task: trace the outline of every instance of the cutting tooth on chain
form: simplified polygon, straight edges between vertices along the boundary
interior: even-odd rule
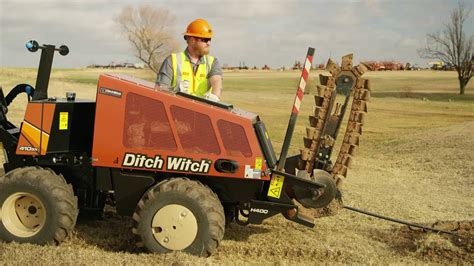
[[[353,158],[352,160],[352,156],[351,156],[347,154],[347,155],[344,156],[343,161],[343,165],[347,167],[345,168],[349,168],[351,166]]]
[[[367,103],[365,101],[359,100],[353,100],[353,102],[352,106],[351,111],[366,112],[367,112]]]
[[[349,167],[351,165],[352,161],[352,156],[348,154],[340,154],[337,159],[336,162],[338,164],[345,165],[343,166]]]
[[[362,112],[354,111],[355,112],[351,112],[349,117],[349,121],[353,122],[357,122],[363,124],[364,124],[365,114],[366,113]]]
[[[327,86],[328,82],[331,77],[332,76],[328,76],[326,75],[320,74],[319,76],[320,84],[323,86]]]
[[[326,70],[330,72],[333,77],[335,77],[338,73],[339,75],[340,70],[339,66],[334,62],[330,59],[329,59],[326,65]],[[329,80],[328,81],[329,83]]]
[[[334,175],[341,175],[345,177],[346,177],[347,173],[347,167],[341,164],[337,163],[336,163],[333,168],[332,171]]]
[[[321,106],[319,107],[323,106],[325,97],[323,96],[315,96],[315,105],[317,106]]]
[[[349,121],[348,125],[347,130],[349,133],[355,133],[361,135],[362,133],[362,124],[360,123]]]
[[[371,91],[371,85],[370,80],[366,79],[365,80],[364,88],[368,90],[369,91]]]
[[[336,185],[337,187],[341,187],[342,184],[345,177],[340,175],[337,175],[337,173],[334,177],[336,181]]]
[[[317,91],[316,96],[323,97],[324,97],[326,89],[327,89],[327,87],[322,85],[317,85],[316,88],[317,86],[316,93]]]
[[[357,90],[354,95],[354,99],[368,101],[370,100],[370,91],[367,89],[359,89],[361,90]]]
[[[310,149],[308,148],[304,148],[306,149],[301,149],[301,154],[300,158],[305,161],[310,157]]]
[[[359,90],[364,88],[366,79],[358,78],[360,79],[357,79],[355,87],[357,91],[358,90]]]
[[[352,68],[352,66],[353,54],[350,54],[343,56],[342,59],[341,69],[344,71],[345,70],[351,70]]]
[[[343,143],[341,146],[341,148],[340,153],[349,154],[353,156],[354,156],[357,149],[357,147],[356,145],[346,144],[348,143]]]
[[[332,169],[332,173],[335,175],[338,174],[338,173],[340,170],[342,166],[342,164],[336,162],[333,167]]]
[[[324,119],[326,115],[326,110],[324,109],[320,106],[313,106],[313,116],[318,119]]]
[[[308,138],[304,137],[304,144],[305,148],[306,148],[310,149],[313,144],[313,140],[314,141],[312,138]]]
[[[306,137],[312,139],[314,139],[316,135],[316,128],[312,127],[306,127]]]
[[[346,134],[343,141],[345,143],[351,144],[359,146],[359,135],[351,134]]]
[[[323,91],[326,90],[332,91],[336,85],[336,81],[333,76],[328,76],[320,74],[320,79],[321,85],[317,85],[317,87],[320,87]],[[321,96],[325,93],[321,93],[319,95]]]
[[[317,118],[313,116],[309,116],[310,125],[318,130],[321,130],[324,126],[324,120],[322,119],[317,119]]]
[[[332,95],[333,95],[334,91],[331,87],[327,87],[327,88],[324,93],[324,96],[326,100],[329,100]]]
[[[333,90],[334,90],[334,89],[336,86],[336,78],[335,80],[334,76],[328,76],[327,84],[325,85],[328,89]]]
[[[355,67],[354,66],[352,73],[353,71],[353,74],[359,77],[363,75],[364,73],[368,71],[368,69],[364,64],[360,64]]]

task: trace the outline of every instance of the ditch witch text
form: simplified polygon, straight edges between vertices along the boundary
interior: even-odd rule
[[[185,172],[198,173],[207,173],[209,172],[212,161],[206,159],[202,159],[198,161],[194,161],[192,158],[168,156],[166,159],[166,170],[171,171]],[[141,168],[150,169],[163,170],[164,168],[165,161],[160,155],[156,155],[153,157],[149,157],[146,155],[142,154],[126,153],[121,166],[128,167]]]

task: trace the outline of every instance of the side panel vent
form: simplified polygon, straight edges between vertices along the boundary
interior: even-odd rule
[[[220,154],[220,150],[214,130],[209,116],[204,114],[180,107],[176,106],[171,106],[170,110],[174,121],[175,126],[179,139],[184,151],[192,153],[197,153]]]
[[[175,151],[177,147],[166,113],[163,103],[161,101],[142,96],[134,93],[128,93],[126,101],[123,145],[128,148],[148,148],[153,149]]]
[[[252,152],[246,135],[243,127],[237,124],[224,120],[219,120],[217,123],[220,134],[222,138],[225,149],[228,155],[235,156],[244,156],[248,158],[252,156]]]

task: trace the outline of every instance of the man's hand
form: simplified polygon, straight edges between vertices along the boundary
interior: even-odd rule
[[[179,85],[179,90],[177,91],[185,93],[190,94],[189,90],[190,82],[187,80],[182,80]]]
[[[207,93],[205,96],[205,98],[211,101],[218,102],[220,101],[219,97],[216,95],[211,93]]]

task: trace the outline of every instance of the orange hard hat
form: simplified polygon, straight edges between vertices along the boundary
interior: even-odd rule
[[[186,36],[190,36],[204,38],[212,38],[213,34],[212,29],[210,25],[206,20],[202,19],[196,19],[189,24],[185,33],[182,33]]]

